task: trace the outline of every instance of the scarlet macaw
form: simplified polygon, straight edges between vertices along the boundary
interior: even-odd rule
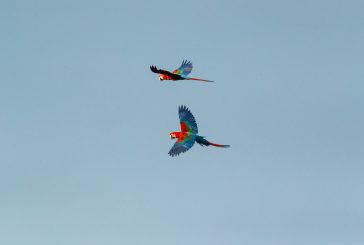
[[[191,73],[192,69],[192,64],[190,61],[184,60],[179,68],[173,71],[172,73],[168,71],[159,69],[158,70],[156,66],[150,66],[151,71],[155,73],[162,74],[158,77],[160,81],[167,80],[174,80],[172,81],[181,80],[194,80],[208,82],[213,82],[213,81],[196,78],[191,78],[186,76]]]
[[[196,142],[202,146],[207,146],[211,145],[217,147],[224,147],[222,148],[230,147],[230,145],[226,145],[216,144],[208,141],[202,136],[197,135],[198,131],[198,128],[194,117],[187,107],[182,105],[183,106],[179,106],[179,115],[181,130],[181,132],[172,132],[169,134],[171,139],[177,139],[177,141],[171,149],[168,154],[173,157],[178,155],[181,153],[185,152],[191,148],[194,144]]]

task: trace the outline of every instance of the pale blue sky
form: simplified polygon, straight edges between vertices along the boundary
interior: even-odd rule
[[[13,245],[114,245],[118,244],[139,245],[205,245],[334,244],[356,245],[364,243],[364,116],[363,112],[364,96],[364,32],[363,1],[194,1],[131,1],[14,1],[3,0],[0,4],[1,53],[0,62],[0,244]],[[203,148],[197,145],[184,154],[172,159],[167,153],[174,143],[168,137],[169,132],[179,129],[177,110],[180,104],[186,104],[195,115],[201,134],[218,143],[231,144],[229,149]],[[214,80],[211,84],[192,82],[171,83],[158,81],[157,75],[150,72],[149,65],[171,70],[176,69],[184,58],[194,62],[193,76]]]

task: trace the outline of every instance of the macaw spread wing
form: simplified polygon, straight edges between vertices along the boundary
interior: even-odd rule
[[[179,154],[187,151],[194,145],[195,141],[195,136],[193,135],[189,135],[184,139],[180,141],[177,141],[170,150],[168,154],[173,157],[179,155]]]
[[[183,76],[181,77],[186,77],[187,75],[191,73],[193,67],[191,62],[186,60],[184,60],[179,68],[173,71],[174,74],[177,74]]]
[[[159,69],[155,66],[150,66],[151,71],[155,73],[162,74],[167,76],[173,80],[181,80],[185,79],[181,77],[182,76],[174,73],[172,73],[170,72],[165,70]]]
[[[155,66],[150,66],[151,71],[155,73],[162,74],[169,76],[173,75],[175,74],[171,73],[170,72],[165,70],[159,69]]]
[[[196,134],[198,133],[198,129],[197,124],[194,117],[187,107],[185,106],[180,106],[179,109],[179,114],[181,129],[182,132],[190,132],[194,134]]]

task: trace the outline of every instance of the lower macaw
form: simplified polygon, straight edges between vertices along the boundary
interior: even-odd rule
[[[150,66],[150,68],[152,72],[160,74],[158,78],[159,78],[160,81],[167,80],[174,80],[172,81],[181,80],[194,80],[208,82],[213,82],[213,81],[196,78],[191,78],[186,76],[192,71],[192,64],[190,61],[184,60],[179,68],[174,70],[172,73],[168,71],[160,69],[159,68],[158,70],[156,66]]]
[[[226,145],[216,144],[208,141],[202,136],[197,135],[198,131],[197,124],[194,117],[187,107],[182,105],[183,106],[179,106],[179,116],[180,122],[181,132],[171,132],[169,135],[171,139],[178,139],[174,145],[171,149],[168,154],[173,157],[178,155],[181,153],[185,152],[191,148],[194,144],[196,142],[202,146],[209,146],[211,145],[217,147],[224,147],[222,148],[230,147],[230,145]]]

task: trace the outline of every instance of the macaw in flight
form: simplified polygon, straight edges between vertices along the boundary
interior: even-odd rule
[[[184,60],[179,68],[175,70],[171,73],[171,72],[165,70],[159,69],[158,70],[156,66],[150,66],[150,68],[152,72],[160,74],[158,78],[159,78],[160,81],[167,80],[171,80],[175,81],[180,80],[194,80],[206,82],[213,82],[213,81],[196,78],[187,77],[191,72],[193,67],[191,61]]]
[[[187,107],[182,105],[183,106],[179,106],[179,115],[181,130],[181,132],[171,132],[169,135],[171,139],[177,139],[176,143],[172,147],[168,154],[173,157],[178,155],[181,153],[185,152],[191,148],[194,144],[196,142],[202,146],[208,146],[212,145],[212,146],[225,148],[231,145],[226,145],[216,144],[208,141],[202,136],[197,135],[198,131],[198,128],[194,117]]]

